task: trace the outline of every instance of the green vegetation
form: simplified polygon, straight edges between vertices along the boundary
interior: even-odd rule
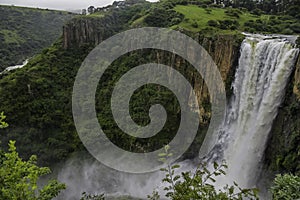
[[[273,182],[273,187],[272,185],[271,190],[273,197],[274,200],[295,200],[300,198],[300,178],[299,176],[295,176],[288,174],[284,174],[286,175],[277,175]]]
[[[62,27],[65,22],[73,17],[75,15],[70,13],[61,11],[45,10],[40,9],[26,8],[11,6],[4,6],[0,5],[0,72],[6,67],[22,63],[26,59],[31,57],[55,41],[59,37],[62,32]]]
[[[43,188],[39,189],[37,183],[39,177],[51,173],[50,169],[46,167],[38,167],[36,164],[37,157],[32,155],[28,161],[24,161],[21,159],[16,151],[15,142],[10,141],[9,146],[9,152],[5,153],[1,156],[0,165],[0,199],[13,200],[19,199],[34,200],[50,200],[57,196],[59,192],[67,187],[63,184],[59,183],[58,181],[54,180],[49,181]]]
[[[0,76],[0,107],[8,116],[7,121],[11,126],[0,135],[3,144],[7,144],[11,139],[16,141],[21,158],[30,159],[26,162],[21,160],[15,150],[14,144],[10,143],[8,156],[14,158],[14,162],[21,165],[32,167],[38,172],[34,180],[40,175],[48,173],[48,169],[36,167],[36,158],[30,155],[38,155],[38,165],[51,165],[67,158],[72,152],[84,149],[77,135],[72,117],[71,106],[72,89],[77,71],[84,59],[95,45],[95,41],[90,41],[67,49],[63,48],[62,37],[54,44],[31,59],[28,65],[23,68]],[[222,8],[217,5],[211,5],[211,1],[194,1],[198,5],[192,5],[183,0],[164,0],[152,5],[148,3],[133,6],[126,9],[112,9],[106,12],[97,12],[87,16],[78,16],[70,22],[76,26],[86,20],[94,20],[93,24],[103,20],[97,30],[104,39],[116,33],[131,27],[150,26],[169,27],[188,33],[201,41],[207,39],[207,44],[214,42],[217,34],[229,34],[239,38],[233,40],[238,47],[242,38],[240,31],[268,33],[285,33],[292,34],[299,33],[299,18],[285,11],[268,12],[261,5],[250,8],[251,4],[237,6]],[[181,64],[177,70],[186,77],[190,82],[194,81],[190,75],[195,73],[190,68],[189,64],[167,52],[159,52],[150,49],[132,52],[121,57],[112,64],[100,81],[99,88],[96,94],[96,107],[99,121],[110,140],[121,148],[134,152],[147,152],[161,147],[168,143],[174,135],[164,133],[175,133],[178,128],[180,111],[178,103],[173,94],[166,88],[153,84],[144,86],[135,92],[131,100],[130,114],[134,121],[141,125],[147,125],[150,121],[148,114],[150,106],[157,103],[162,104],[168,112],[168,120],[163,130],[156,136],[148,140],[133,138],[121,132],[115,123],[110,108],[110,98],[113,86],[119,79],[123,75],[133,67],[150,62],[158,62],[169,65]],[[59,34],[64,20],[73,16],[64,12],[28,9],[0,6],[1,19],[6,19],[0,22],[0,65],[6,66],[21,61],[53,41]],[[196,173],[188,172],[183,173],[179,179],[172,177],[177,167],[171,166],[166,169],[167,175],[165,181],[171,183],[168,189],[170,199],[207,198],[239,199],[246,195],[255,197],[255,190],[243,190],[236,185],[226,186],[223,192],[219,191],[206,181],[213,181],[214,177],[224,174],[225,165],[215,165],[215,171],[209,172],[205,166],[201,165]],[[294,122],[288,141],[279,134],[280,142],[276,141],[278,151],[270,150],[275,154],[272,163],[277,171],[299,173],[299,129],[299,104],[296,100],[293,104],[284,105],[287,113],[285,117]],[[201,123],[196,140],[197,145],[201,144],[207,125]],[[94,195],[84,194],[82,199],[103,199],[103,195]],[[272,188],[275,196],[284,189],[284,184]],[[205,111],[210,112],[210,104],[207,99],[202,102]],[[6,118],[1,112],[0,117],[0,129],[8,125],[2,121]],[[64,187],[56,182],[51,182],[56,190],[55,194]],[[225,87],[230,88],[231,82],[229,77]],[[50,190],[45,189],[39,193],[46,194]],[[276,183],[283,182],[281,178],[277,178]],[[156,199],[158,193],[149,198]],[[12,21],[9,25],[4,21]],[[32,16],[27,18],[29,12]],[[29,186],[24,183],[22,187]],[[238,7],[243,6],[248,9]]]
[[[6,116],[5,116],[3,112],[1,112],[0,115],[0,129],[6,128],[8,125],[5,121]]]
[[[207,13],[207,8],[203,8],[195,5],[177,5],[174,10],[184,15],[184,20],[175,27],[180,27],[195,32],[207,29],[211,29],[211,32],[216,32],[220,33],[225,32],[224,30],[236,30],[249,32],[266,33],[276,33],[291,34],[300,33],[298,19],[291,17],[283,17],[271,15],[258,15],[252,14],[248,11],[243,9],[217,8],[211,7]]]
[[[11,126],[1,137],[5,144],[10,140],[16,140],[22,156],[28,159],[33,153],[39,157],[39,163],[48,164],[63,160],[72,152],[84,149],[77,135],[72,118],[71,105],[72,88],[77,71],[84,59],[94,46],[95,40],[64,50],[61,39],[53,45],[32,59],[27,66],[14,72],[2,76],[0,82],[0,109],[5,111],[9,117],[7,121]],[[219,8],[201,1],[202,5],[182,5],[183,3],[176,5],[176,1],[163,1],[152,5],[148,3],[135,5],[124,9],[112,9],[106,12],[97,12],[87,16],[78,16],[69,23],[79,24],[86,20],[94,20],[93,23],[101,21],[97,29],[104,39],[115,33],[133,26],[138,26],[151,24],[155,26],[171,26],[175,28],[182,28],[186,31],[201,32],[199,42],[203,36],[202,31],[208,30],[209,36],[213,42],[215,34],[223,34],[240,35],[237,30],[243,30],[248,20],[267,19],[268,15],[263,14],[259,16],[252,14],[244,9]],[[168,123],[160,134],[150,140],[135,139],[120,131],[114,121],[110,109],[110,98],[113,86],[120,77],[134,66],[151,62],[157,62],[157,51],[141,51],[132,53],[119,58],[105,73],[105,82],[97,93],[98,101],[96,107],[99,121],[104,128],[109,138],[116,144],[120,144],[122,148],[138,152],[150,151],[168,143],[173,136],[162,132],[176,132],[178,125],[178,116],[180,112],[176,101],[170,91],[155,85],[149,85],[136,92],[132,99],[132,108],[136,109],[131,114],[133,119],[140,124],[145,125],[149,122],[148,109],[152,103],[164,102],[166,109],[171,112]],[[182,61],[183,65],[178,70],[188,78],[191,72],[188,64]],[[172,55],[163,52],[164,59],[160,63],[165,64],[172,62]],[[201,144],[203,135],[200,130],[197,139],[197,145]],[[205,99],[203,105],[208,112],[210,106]],[[206,124],[201,124],[202,133],[206,130]],[[106,106],[102,107],[98,106],[100,101],[105,102]],[[36,11],[46,14],[53,11]],[[226,84],[230,88],[230,80]],[[241,43],[239,38],[237,43]],[[56,14],[57,10],[52,12]]]
[[[32,155],[28,161],[23,161],[19,156],[16,150],[15,143],[14,141],[9,141],[9,152],[6,153],[0,149],[0,199],[13,200],[21,199],[32,200],[50,200],[57,196],[60,192],[62,190],[66,188],[65,184],[60,183],[56,180],[50,180],[43,188],[38,188],[37,182],[39,177],[51,173],[50,169],[46,167],[38,167],[36,164],[37,157]],[[5,117],[2,111],[0,118],[0,129],[7,127],[7,123],[4,122]]]
[[[82,195],[83,196],[79,199],[82,200],[105,200],[105,199],[103,194],[99,195],[94,195],[88,194],[84,192]]]
[[[91,49],[86,47],[72,50],[63,50],[61,40],[49,48],[45,50],[40,54],[32,59],[27,66],[1,78],[0,84],[1,102],[0,106],[8,116],[7,121],[11,126],[3,131],[5,133],[0,136],[3,143],[8,143],[9,139],[17,141],[19,150],[22,157],[28,159],[32,154],[37,155],[39,159],[39,163],[48,161],[55,162],[64,158],[78,146],[79,140],[73,124],[71,109],[71,98],[73,82],[77,71],[82,61]]]
[[[294,85],[292,84],[288,87],[286,95],[287,97],[283,103],[281,108],[275,121],[273,126],[272,133],[269,144],[266,150],[266,159],[265,163],[269,168],[277,173],[292,173],[299,176],[300,174],[300,145],[299,147],[300,139],[300,101],[293,92]]]
[[[214,162],[213,170],[209,170],[205,164],[200,164],[194,172],[188,171],[182,172],[180,176],[175,170],[181,167],[178,165],[169,165],[165,168],[160,169],[167,174],[163,180],[167,185],[164,189],[166,192],[165,196],[169,199],[174,200],[206,199],[204,200],[238,200],[247,199],[251,200],[258,199],[258,189],[241,189],[236,182],[233,186],[225,185],[222,189],[218,190],[213,184],[218,176],[226,175],[225,171],[228,167],[224,163],[220,165]],[[166,158],[172,156],[172,152],[171,154],[168,146],[165,146],[165,153],[160,154],[160,159],[162,162],[166,162]],[[153,194],[147,197],[151,200],[156,200],[160,199],[158,192],[154,191]]]

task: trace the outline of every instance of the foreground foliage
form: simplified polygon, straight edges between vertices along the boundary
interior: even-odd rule
[[[300,177],[288,174],[284,174],[286,175],[277,175],[273,183],[273,185],[271,188],[271,190],[273,197],[274,200],[291,200],[300,199]]]
[[[51,172],[49,168],[45,167],[38,167],[36,164],[37,157],[32,155],[28,161],[23,161],[19,156],[16,150],[15,143],[14,141],[9,141],[9,151],[6,153],[0,150],[0,199],[11,200],[50,200],[57,196],[61,190],[66,188],[65,184],[60,183],[56,180],[50,180],[43,188],[38,188],[37,182],[40,176],[48,174]],[[0,118],[0,129],[8,125],[3,121],[5,117],[3,113],[1,113]]]
[[[67,187],[65,185],[58,182],[59,181],[53,180],[49,181],[47,185],[40,189],[38,188],[37,183],[40,176],[45,175],[50,173],[50,169],[46,167],[38,167],[36,164],[36,156],[32,156],[28,161],[23,161],[18,155],[16,151],[15,142],[10,141],[9,146],[9,152],[4,154],[1,158],[0,165],[0,199],[13,200],[19,199],[34,200],[49,200],[57,196],[61,190],[65,189]]]
[[[166,192],[165,196],[169,199],[174,200],[188,200],[192,199],[219,200],[241,200],[246,198],[252,200],[258,199],[258,189],[244,189],[238,186],[238,184],[234,182],[233,186],[226,185],[221,189],[217,189],[214,185],[217,177],[221,176],[226,174],[227,165],[223,163],[220,165],[215,162],[211,171],[206,164],[200,164],[194,172],[189,171],[180,173],[182,174],[180,175],[174,171],[181,167],[178,165],[169,165],[165,168],[160,169],[167,174],[163,180],[167,185],[164,189]],[[166,157],[172,156],[172,153],[168,152],[169,148],[167,145],[165,148],[166,153],[160,154],[161,158],[160,160],[164,162],[166,161]],[[152,195],[147,197],[151,200],[158,200],[160,197],[158,192],[154,191]]]

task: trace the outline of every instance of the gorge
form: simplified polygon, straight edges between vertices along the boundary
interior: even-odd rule
[[[215,11],[225,15],[223,8],[212,7],[212,15],[204,8],[194,5],[171,5],[168,21],[175,23],[166,25],[189,36],[204,47],[216,64],[226,87],[227,107],[223,122],[214,132],[213,140],[209,141],[209,149],[201,149],[211,117],[211,106],[208,88],[200,75],[194,71],[186,60],[171,52],[148,49],[131,52],[117,59],[106,72],[98,87],[96,95],[96,110],[99,123],[104,126],[108,138],[120,147],[137,153],[151,151],[167,144],[172,138],[180,122],[178,105],[169,91],[157,86],[147,86],[138,91],[132,98],[133,102],[130,112],[134,121],[142,125],[150,124],[149,111],[150,106],[161,102],[172,114],[163,131],[168,133],[149,140],[137,140],[120,133],[110,111],[110,97],[115,83],[124,74],[136,66],[151,62],[171,66],[185,76],[194,88],[199,106],[200,123],[196,138],[190,148],[177,162],[182,166],[179,171],[192,170],[203,160],[210,163],[226,161],[229,167],[226,176],[217,180],[217,185],[232,184],[233,180],[243,187],[258,187],[263,193],[267,191],[275,175],[279,173],[288,173],[299,174],[300,170],[299,156],[300,128],[300,71],[299,40],[296,35],[282,35],[245,33],[245,17],[249,17],[250,21],[267,19],[273,21],[273,15],[254,15],[241,9],[239,17],[225,16],[240,22],[239,30],[217,30],[210,27],[203,28],[199,19],[199,28],[191,25],[196,20],[183,11],[199,13],[206,17],[215,16]],[[17,149],[23,159],[27,159],[33,154],[38,156],[38,165],[51,167],[53,174],[40,181],[42,182],[50,178],[56,178],[67,185],[67,189],[60,194],[56,199],[79,199],[82,193],[103,193],[109,196],[130,196],[143,199],[155,189],[162,192],[164,185],[160,182],[164,177],[161,172],[145,174],[131,174],[118,172],[101,164],[90,155],[78,137],[74,124],[72,113],[72,89],[77,72],[87,55],[100,43],[117,33],[134,28],[148,26],[147,17],[159,17],[162,10],[147,10],[152,6],[148,3],[143,3],[124,9],[113,9],[105,13],[96,13],[85,16],[77,16],[66,23],[62,29],[64,34],[54,43],[29,60],[28,64],[21,68],[0,74],[0,111],[4,111],[9,127],[0,131],[1,146],[5,149],[9,140],[16,140]],[[107,102],[107,106],[100,107],[99,101]]]

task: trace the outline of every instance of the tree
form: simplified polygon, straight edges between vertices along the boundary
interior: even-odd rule
[[[60,183],[56,180],[50,180],[45,186],[40,189],[38,187],[37,182],[40,176],[48,174],[51,172],[49,168],[45,167],[38,167],[36,164],[37,157],[32,155],[28,161],[23,161],[19,156],[16,150],[15,143],[14,141],[9,141],[9,149],[7,153],[0,151],[0,199],[11,200],[50,200],[57,196],[60,192],[62,190],[66,188],[65,184]],[[8,127],[8,124],[4,122],[5,117],[3,113],[0,114],[0,128]]]
[[[284,174],[286,175],[277,175],[273,182],[273,187],[272,185],[271,190],[273,197],[274,200],[292,200],[299,199],[300,197],[300,177],[288,174]]]
[[[37,182],[40,176],[48,174],[51,172],[49,168],[45,167],[38,167],[36,164],[37,157],[33,156],[27,161],[23,161],[18,155],[16,151],[15,142],[10,140],[9,145],[9,152],[5,153],[3,158],[0,164],[0,199],[13,200],[50,200],[58,195],[60,191],[66,188],[64,184],[57,182],[59,181],[53,180],[49,181],[48,184],[41,189],[38,189]]]
[[[200,164],[197,169],[193,173],[189,171],[188,172],[184,172],[179,175],[175,174],[176,169],[181,167],[178,165],[169,165],[165,168],[161,169],[161,171],[166,172],[166,177],[162,180],[168,184],[164,189],[167,192],[165,196],[169,199],[174,200],[187,200],[194,199],[217,200],[241,200],[245,198],[252,200],[258,199],[257,194],[258,193],[257,189],[243,189],[239,187],[237,183],[232,186],[225,185],[222,190],[217,190],[213,184],[216,180],[215,177],[226,174],[224,170],[228,167],[224,164],[219,165],[215,162],[213,166],[214,169],[211,171],[207,168],[205,164]],[[169,153],[169,148],[167,145],[165,148],[165,153],[160,154],[160,160],[164,162],[166,161],[166,157],[171,157],[173,153]],[[155,190],[152,195],[147,197],[151,200],[158,200],[160,196]]]
[[[95,7],[93,6],[89,6],[87,10],[89,14],[93,14],[95,11]]]
[[[0,129],[5,128],[9,125],[4,121],[6,117],[2,111],[0,114]]]

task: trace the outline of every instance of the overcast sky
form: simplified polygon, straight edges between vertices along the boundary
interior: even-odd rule
[[[115,0],[0,0],[0,4],[11,5],[21,6],[32,7],[47,8],[51,9],[72,10],[86,8],[91,5],[98,7],[104,6],[112,3]],[[158,1],[156,0],[147,0],[153,2]]]

